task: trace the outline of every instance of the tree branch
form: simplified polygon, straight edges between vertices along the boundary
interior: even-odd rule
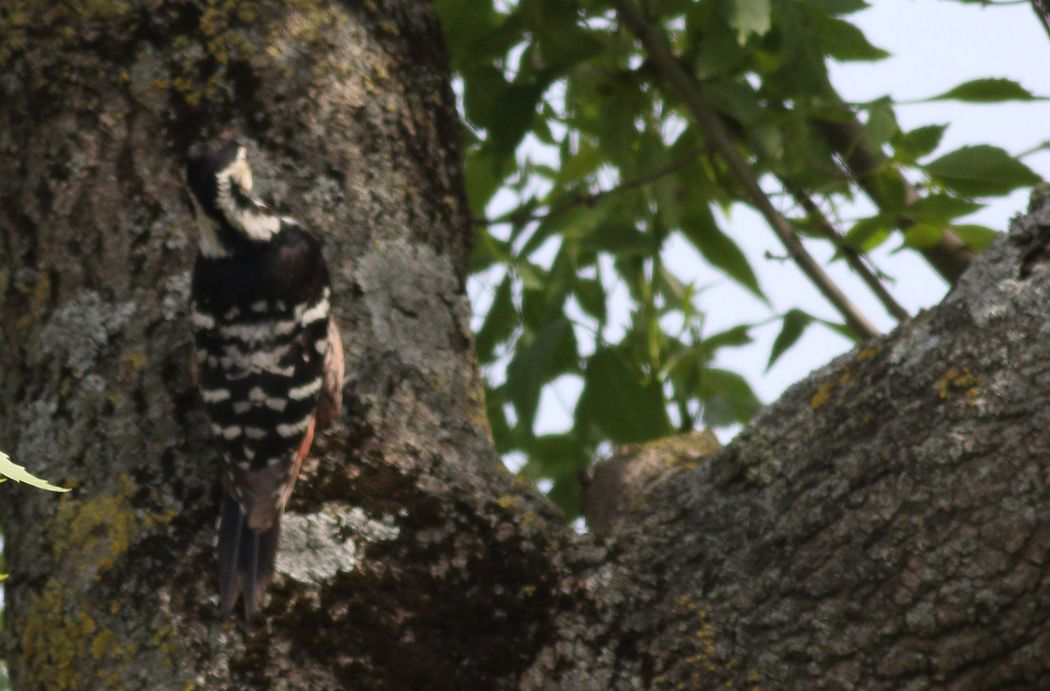
[[[1044,28],[1050,38],[1050,8],[1044,0],[1030,0],[1030,3],[1034,11],[1041,21]]]
[[[858,251],[848,245],[842,236],[809,195],[802,189],[789,186],[789,191],[811,219],[845,259],[849,265],[868,286],[890,314],[899,321],[907,320],[911,315],[893,297],[878,276],[864,263],[864,259]]]
[[[876,182],[874,175],[885,163],[884,155],[870,146],[862,125],[854,116],[842,121],[822,121],[817,123],[818,129],[829,143],[842,157],[857,183],[880,210],[886,210],[890,205]],[[937,246],[920,249],[921,254],[944,279],[953,285],[972,262],[976,255],[955,233],[945,230]],[[917,190],[898,172],[894,171],[895,182],[905,191],[905,203],[909,205],[918,198]],[[900,229],[905,230],[915,222],[899,215],[895,222]],[[840,101],[844,112],[853,113],[846,104]],[[831,95],[837,96],[828,84]]]
[[[708,104],[702,93],[702,88],[689,77],[670,51],[663,37],[641,14],[630,0],[612,0],[621,20],[642,43],[656,67],[674,87],[700,126],[707,134],[713,147],[726,162],[732,175],[744,189],[749,200],[765,218],[798,266],[840,313],[853,330],[865,338],[878,336],[878,331],[866,317],[845,295],[804,247],[797,233],[786,219],[774,207],[734,144],[721,118]]]
[[[546,213],[540,214],[527,213],[521,206],[514,210],[492,219],[480,218],[473,219],[475,224],[488,226],[506,223],[521,225],[528,222],[550,220],[558,217],[572,209],[582,206],[589,206],[606,197],[644,186],[682,169],[702,154],[711,150],[706,145],[695,148],[679,159],[642,176],[628,181],[609,189],[575,195],[557,205],[550,207]]]

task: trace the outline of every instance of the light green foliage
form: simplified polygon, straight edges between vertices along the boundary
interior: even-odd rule
[[[603,442],[634,442],[700,427],[746,422],[760,405],[746,380],[711,363],[726,349],[749,344],[754,324],[744,324],[720,334],[706,333],[700,287],[673,274],[663,262],[671,242],[695,249],[711,266],[763,301],[767,295],[741,248],[739,231],[723,221],[731,206],[750,201],[684,103],[685,96],[648,55],[632,31],[617,20],[617,4],[609,0],[435,0],[448,40],[453,69],[461,80],[468,195],[477,224],[472,268],[493,291],[477,342],[477,354],[488,373],[488,413],[498,450],[525,454],[524,476],[554,480],[552,495],[573,516],[577,509],[577,476]],[[995,233],[957,220],[983,207],[981,201],[1039,181],[1023,163],[995,146],[969,146],[933,157],[948,125],[937,123],[903,132],[896,117],[900,105],[887,96],[868,103],[845,103],[828,79],[828,61],[880,61],[888,54],[868,41],[849,15],[868,6],[863,0],[630,0],[664,39],[708,103],[719,113],[756,178],[780,184],[784,192],[776,201],[800,234],[827,239],[811,209],[801,207],[797,190],[834,221],[837,207],[864,193],[875,199],[875,213],[840,228],[847,246],[863,253],[893,238],[904,248],[931,248],[948,229],[975,251],[988,245]],[[537,406],[545,387],[563,375],[576,378],[583,386],[567,432],[550,435],[535,434]],[[1038,98],[1022,85],[992,77],[954,86],[931,98],[985,103]],[[810,328],[833,328],[852,337],[849,328],[794,309],[770,317],[783,322],[769,357],[770,367]],[[876,169],[859,173],[843,163],[858,146],[870,152]],[[490,202],[500,189],[518,206],[492,219]],[[828,134],[828,128],[846,123],[856,140],[844,144]],[[626,319],[609,311],[611,299],[620,304],[630,305]]]
[[[45,490],[61,493],[70,491],[69,488],[63,488],[52,484],[27,472],[25,468],[12,462],[7,454],[0,452],[0,474],[7,478]]]

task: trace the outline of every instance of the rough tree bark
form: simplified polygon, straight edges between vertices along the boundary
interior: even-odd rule
[[[769,408],[731,445],[703,462],[681,444],[669,445],[666,474],[648,484],[604,541],[572,535],[546,501],[504,472],[489,441],[463,289],[470,231],[456,146],[457,128],[440,34],[429,7],[413,0],[246,2],[203,0],[57,4],[24,0],[0,21],[0,445],[41,476],[76,487],[63,497],[5,484],[1,506],[8,570],[5,651],[16,688],[699,688],[726,684],[799,689],[1050,686],[1050,589],[1047,456],[1050,451],[1050,381],[1045,306],[1050,303],[1050,205],[1040,205],[971,269],[942,306],[816,373]],[[230,128],[250,137],[258,184],[324,237],[350,373],[344,416],[320,441],[293,498],[265,627],[219,619],[211,544],[218,505],[215,457],[188,373],[187,283],[194,234],[179,175],[188,142]]]

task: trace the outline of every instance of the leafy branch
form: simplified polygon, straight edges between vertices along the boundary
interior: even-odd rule
[[[874,338],[879,332],[863,313],[854,305],[806,249],[789,221],[777,211],[736,147],[723,120],[708,103],[699,84],[688,75],[671,52],[664,38],[654,25],[650,24],[630,0],[612,0],[621,20],[642,43],[653,63],[677,91],[697,122],[707,134],[713,147],[725,161],[732,175],[743,188],[749,200],[761,213],[799,267],[837,310],[856,333],[864,338]]]
[[[907,320],[910,315],[892,296],[879,276],[867,265],[859,252],[848,244],[843,237],[810,196],[802,189],[796,188],[789,190],[814,224],[833,245],[855,273],[864,281],[890,314],[899,321]]]
[[[694,149],[677,160],[650,172],[605,190],[577,194],[558,204],[551,207],[544,213],[531,213],[532,205],[527,203],[503,215],[490,219],[480,218],[475,220],[475,224],[489,226],[510,223],[516,226],[520,226],[530,222],[552,220],[575,208],[583,206],[592,206],[603,199],[627,191],[637,189],[680,171],[710,149],[706,145]]]
[[[915,223],[904,213],[895,213],[899,206],[887,190],[901,190],[905,207],[914,203],[919,197],[917,190],[898,170],[888,165],[886,157],[872,146],[862,124],[852,114],[852,110],[843,102],[839,100],[843,117],[816,123],[819,131],[823,132],[830,146],[837,151],[861,188],[881,212],[895,214],[898,228],[905,231]],[[954,284],[975,258],[974,252],[953,232],[945,230],[934,246],[919,248],[921,253],[935,270],[948,282]]]
[[[891,285],[865,255],[899,230],[906,250],[920,253],[933,270],[953,282],[996,231],[956,221],[982,208],[982,198],[1003,196],[1040,179],[1028,166],[998,147],[968,144],[933,159],[948,125],[931,124],[904,131],[895,111],[906,103],[887,95],[864,103],[846,103],[830,83],[828,61],[876,61],[886,57],[848,17],[866,2],[778,2],[737,0],[715,3],[553,0],[435,0],[462,89],[460,103],[466,128],[465,165],[475,236],[469,267],[474,277],[498,277],[475,341],[475,353],[486,369],[486,401],[494,440],[501,453],[520,452],[526,459],[521,475],[552,481],[551,497],[572,517],[578,509],[577,469],[585,468],[605,444],[643,441],[702,425],[716,427],[747,422],[761,404],[740,374],[716,367],[726,349],[754,343],[752,323],[705,335],[704,285],[695,285],[707,267],[680,278],[664,260],[685,243],[711,267],[769,307],[771,302],[742,245],[739,229],[724,228],[718,212],[743,203],[761,212],[786,249],[783,259],[795,262],[845,318],[827,322],[795,305],[771,318],[782,326],[769,352],[768,369],[817,323],[849,338],[869,337],[875,329],[807,253],[809,237],[829,243],[897,321],[908,315],[890,293]],[[1007,77],[984,77],[962,83],[925,100],[979,103],[1039,100],[1038,96]],[[540,435],[535,428],[541,398],[566,377],[581,388],[565,431]],[[828,211],[869,196],[877,209],[849,222]],[[500,189],[517,193],[516,208],[492,218],[484,210]],[[521,159],[522,146],[542,148],[547,164]],[[494,224],[510,224],[509,235],[492,232]]]

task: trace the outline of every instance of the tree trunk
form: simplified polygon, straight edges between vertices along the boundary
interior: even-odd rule
[[[728,447],[703,461],[669,444],[667,472],[638,492],[626,517],[602,542],[572,534],[545,500],[504,471],[490,443],[463,287],[471,232],[456,144],[458,131],[439,29],[427,5],[409,0],[246,2],[156,0],[68,6],[29,2],[0,20],[0,420],[0,446],[37,474],[75,488],[63,497],[9,484],[0,488],[8,570],[6,652],[15,688],[566,688],[700,688],[726,684],[798,689],[1050,686],[1048,532],[1041,524],[1050,507],[1045,457],[1050,451],[1050,382],[1044,306],[1050,304],[1049,205],[1044,205],[979,260],[942,306],[795,386]],[[257,183],[325,240],[350,377],[343,416],[322,436],[293,496],[264,625],[249,626],[219,617],[212,543],[218,507],[217,459],[189,373],[188,276],[196,241],[180,174],[186,147],[197,139],[233,130],[249,138]]]

